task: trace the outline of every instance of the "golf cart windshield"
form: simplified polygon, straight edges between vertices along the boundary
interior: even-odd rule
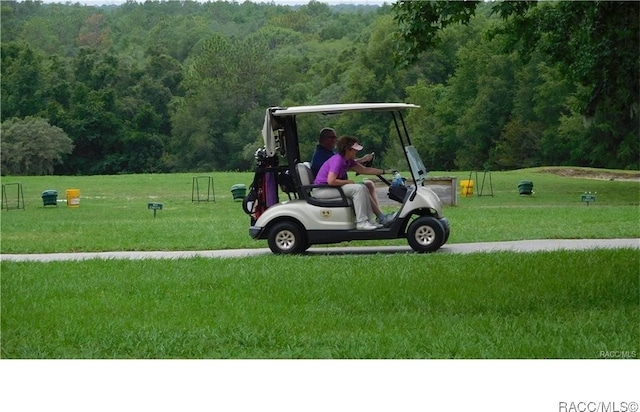
[[[405,151],[411,170],[412,175],[417,186],[422,186],[423,182],[427,176],[427,170],[422,161],[415,147],[410,145],[405,147]]]

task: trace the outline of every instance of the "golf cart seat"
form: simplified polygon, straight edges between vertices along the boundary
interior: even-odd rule
[[[352,205],[352,199],[347,197],[343,192],[342,188],[328,185],[313,185],[314,178],[313,173],[310,168],[309,163],[296,163],[296,170],[301,185],[300,194],[302,199],[306,200],[310,204],[322,207],[347,207]],[[336,197],[332,198],[317,198],[312,195],[313,188],[330,188],[336,191]]]

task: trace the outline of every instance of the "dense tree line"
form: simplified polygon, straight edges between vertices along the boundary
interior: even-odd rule
[[[568,163],[615,167],[637,167],[639,158],[638,101],[640,95],[639,72],[640,32],[639,28],[640,6],[639,2],[611,2],[607,1],[542,3],[534,1],[497,2],[487,6],[478,1],[461,2],[431,1],[427,2],[398,2],[394,6],[400,32],[405,41],[401,54],[410,62],[416,61],[424,50],[436,48],[448,38],[447,28],[461,22],[467,25],[479,24],[480,19],[471,19],[477,9],[487,11],[487,7],[502,19],[501,24],[483,28],[487,38],[463,56],[484,75],[477,79],[488,81],[474,89],[468,87],[474,82],[471,76],[462,79],[464,89],[445,98],[462,98],[458,103],[465,103],[461,119],[468,115],[479,120],[476,124],[464,122],[464,129],[455,132],[465,134],[471,145],[485,152],[488,164],[509,167],[525,165]],[[446,107],[449,102],[434,106],[434,117],[446,119]],[[472,160],[458,152],[455,159],[459,165],[473,164]],[[448,85],[454,86],[466,72],[458,69]],[[493,111],[494,121],[481,119]],[[442,138],[443,134],[437,129],[434,138]],[[500,102],[499,96],[508,96],[507,102]],[[485,73],[501,74],[486,79]],[[426,88],[429,93],[437,93],[437,89]],[[451,153],[440,153],[446,158],[451,158]],[[494,93],[493,98],[483,101],[487,96]],[[481,103],[484,109],[480,111],[476,103]],[[482,92],[483,85],[492,91]]]
[[[542,165],[572,165],[639,169],[638,118],[638,23],[640,4],[635,2],[565,2],[537,4],[533,2],[404,2],[381,6],[330,6],[317,1],[296,7],[246,2],[131,1],[119,6],[93,6],[2,1],[1,62],[2,173],[102,174],[214,170],[251,170],[254,152],[261,144],[260,130],[266,106],[369,101],[405,101],[421,105],[423,109],[409,113],[414,141],[430,169],[506,169]],[[42,169],[27,171],[11,158],[18,138],[29,140],[28,128],[37,126],[33,139],[46,129],[70,138]],[[359,116],[332,124],[342,133],[356,134],[391,165],[398,150],[388,139],[390,124],[375,117]],[[307,136],[301,151],[310,157],[316,135]],[[5,129],[22,127],[10,145],[5,144]],[[323,126],[310,119],[307,125],[313,131]]]

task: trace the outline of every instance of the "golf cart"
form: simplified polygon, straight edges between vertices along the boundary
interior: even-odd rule
[[[272,252],[278,254],[301,254],[314,244],[326,244],[357,240],[374,240],[406,238],[412,249],[418,252],[434,252],[447,242],[450,231],[448,220],[443,217],[442,203],[436,194],[423,184],[428,174],[417,151],[411,143],[401,111],[420,107],[415,105],[402,103],[360,103],[289,107],[271,107],[266,110],[263,128],[264,148],[256,150],[256,168],[253,182],[243,202],[243,210],[251,216],[250,236],[255,239],[266,239]],[[301,159],[296,118],[301,115],[318,114],[338,114],[364,111],[383,112],[393,121],[409,167],[413,184],[409,187],[403,181],[390,182],[382,176],[377,176],[389,186],[388,197],[401,205],[390,224],[374,230],[357,230],[351,199],[347,198],[340,187],[313,185],[314,178],[309,163]],[[335,198],[314,198],[312,189],[317,187],[332,187],[336,192]],[[280,203],[279,190],[287,195],[287,199]]]

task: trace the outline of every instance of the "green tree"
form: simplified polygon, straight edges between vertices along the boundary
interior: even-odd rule
[[[104,161],[111,152],[121,152],[122,146],[124,120],[118,108],[123,97],[122,89],[127,87],[120,82],[122,77],[117,56],[88,48],[83,48],[71,63],[70,73],[73,73],[68,106],[60,115],[57,125],[68,132],[75,144],[73,155],[56,172],[68,173],[99,174],[118,173],[111,162]]]
[[[397,33],[401,40],[395,47],[397,57],[405,64],[416,61],[423,52],[434,48],[439,45],[442,40],[440,34],[443,28],[456,24],[467,24],[475,14],[476,8],[481,1],[466,1],[462,2],[443,0],[436,1],[399,1],[393,4],[394,17],[397,23]]]
[[[50,27],[51,20],[44,16],[42,17],[35,17],[26,22],[25,23],[21,34],[21,38],[28,43],[31,44],[48,53],[54,53],[61,48],[57,38]]]
[[[72,141],[62,129],[50,125],[45,119],[28,116],[23,119],[13,118],[1,123],[2,141],[1,157],[3,174],[24,175],[39,175],[52,174],[55,165],[62,162],[64,155],[70,153],[74,147]]]
[[[275,69],[269,57],[268,41],[260,36],[251,36],[245,39],[216,35],[202,42],[199,51],[186,66],[183,85],[186,91],[185,97],[180,99],[173,117],[173,134],[170,149],[177,156],[180,170],[214,170],[247,169],[250,164],[248,160],[243,158],[243,149],[246,144],[254,141],[259,129],[259,124],[253,133],[238,133],[238,128],[245,116],[251,116],[255,111],[264,113],[266,107],[280,100],[272,73]]]
[[[2,43],[1,48],[1,56],[2,60],[1,69],[2,80],[1,85],[1,114],[3,119],[13,117],[24,117],[38,114],[45,106],[42,95],[43,83],[43,57],[30,46],[24,43]]]
[[[447,131],[445,117],[443,112],[449,99],[448,94],[449,90],[444,84],[429,84],[424,80],[419,80],[415,85],[407,87],[408,101],[421,107],[421,111],[410,111],[407,115],[407,123],[414,145],[423,158],[425,165],[429,168],[436,168],[440,170],[455,170],[455,159],[457,144],[454,133]],[[402,159],[402,152],[399,146],[393,158]]]
[[[349,64],[344,74],[346,91],[341,98],[341,102],[383,102],[404,101],[406,93],[404,89],[407,82],[408,71],[404,68],[394,68],[393,63],[393,57],[389,52],[393,44],[393,21],[391,16],[380,16],[375,20],[368,38],[363,39],[363,45],[354,50],[355,58],[352,57],[353,63]],[[388,138],[391,125],[388,117],[367,113],[359,113],[338,121],[338,130],[344,134],[355,134],[366,146],[368,151],[374,151],[380,156],[377,161],[384,162],[385,153],[392,143]],[[341,62],[349,59],[345,50],[342,57]]]
[[[78,45],[98,49],[106,49],[110,47],[111,43],[110,30],[106,24],[106,17],[102,14],[93,14],[86,19],[78,34],[77,41]]]
[[[584,123],[589,128],[584,135],[588,149],[578,161],[580,165],[609,165],[613,167],[639,167],[640,152],[637,143],[632,143],[639,133],[638,111],[640,95],[640,63],[636,55],[640,47],[640,2],[546,2],[540,5],[534,1],[522,2],[497,2],[491,8],[504,19],[504,24],[494,29],[492,35],[504,37],[509,50],[517,50],[526,61],[534,51],[543,52],[552,66],[557,65],[570,80],[581,86],[586,93],[577,95],[581,100],[577,101],[579,113],[588,118]],[[401,38],[405,40],[397,54],[405,61],[415,61],[422,52],[438,44],[440,31],[453,23],[467,24],[478,7],[478,2],[447,2],[443,1],[413,2],[406,1],[393,4]]]
[[[473,37],[466,44],[458,49],[456,56],[457,62],[454,75],[449,78],[444,90],[435,89],[437,101],[428,105],[435,118],[431,123],[429,143],[443,146],[439,149],[432,148],[430,153],[438,154],[438,161],[442,162],[442,166],[466,169],[482,169],[494,166],[493,152],[495,144],[512,114],[515,91],[515,74],[518,68],[517,59],[512,55],[502,53],[500,41],[485,42]],[[453,150],[456,154],[451,158]]]

